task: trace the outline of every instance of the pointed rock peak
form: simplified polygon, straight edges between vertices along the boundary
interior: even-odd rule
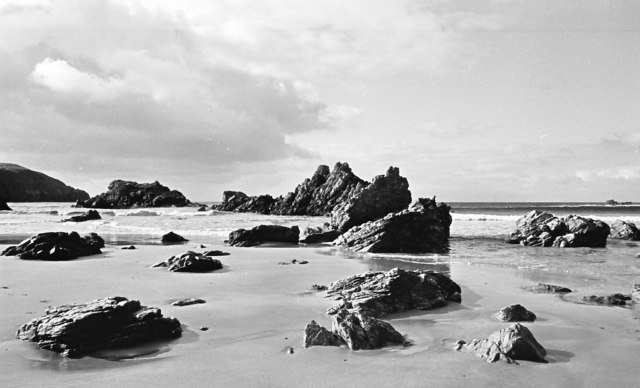
[[[392,176],[398,176],[400,175],[399,170],[399,168],[397,167],[390,166],[386,173],[386,175],[387,177]]]

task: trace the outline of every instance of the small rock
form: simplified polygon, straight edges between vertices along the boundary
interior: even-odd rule
[[[210,329],[208,328],[209,327],[203,326],[199,328],[199,330],[203,331],[207,331]]]
[[[212,257],[219,256],[223,256],[230,255],[230,253],[221,251],[222,250],[210,250],[212,251],[207,251],[202,254],[205,256]]]
[[[527,288],[534,292],[543,293],[551,293],[564,294],[574,292],[571,289],[561,286],[543,283],[538,283],[537,285],[533,286]]]
[[[184,299],[175,301],[171,304],[174,306],[186,306],[196,304],[202,304],[206,303],[206,301],[202,299],[198,298],[191,298],[187,299]]]
[[[127,247],[126,246],[121,248],[123,250],[134,250],[137,248],[133,245],[131,245]]]
[[[294,349],[292,347],[288,347],[287,349],[287,353],[290,354],[294,354]]]
[[[176,243],[180,243],[188,241],[188,240],[181,236],[171,231],[171,232],[168,233],[162,236],[162,240],[161,238],[162,243],[167,244]]]
[[[326,287],[328,286],[315,284],[311,286],[311,289],[315,291],[325,291],[329,288]]]
[[[64,219],[60,222],[83,222],[91,220],[97,220],[101,219],[101,217],[98,211],[91,209],[85,213],[77,216],[73,216],[67,219]]]
[[[503,307],[495,316],[500,320],[506,322],[531,321],[535,321],[536,315],[519,304]]]
[[[457,346],[460,350],[473,351],[478,357],[485,358],[487,362],[492,363],[498,361],[502,361],[508,363],[515,363],[515,360],[526,360],[545,363],[546,350],[537,341],[526,327],[517,323],[499,331],[495,332],[486,338],[473,340],[469,343],[464,343],[464,341],[458,341]]]
[[[196,247],[202,249],[206,248],[206,246],[202,244],[201,243],[199,246]]]
[[[176,272],[208,272],[218,270],[223,268],[222,264],[219,260],[191,251],[187,251],[178,256],[173,256],[166,260],[153,265],[154,268],[159,267],[167,268],[169,271]]]

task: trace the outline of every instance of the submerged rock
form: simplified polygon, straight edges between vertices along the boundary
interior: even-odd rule
[[[611,224],[609,238],[626,240],[639,241],[640,239],[640,231],[634,223],[621,220],[618,219]]]
[[[447,250],[449,246],[449,233],[452,220],[450,213],[450,207],[443,203],[436,204],[435,199],[421,198],[407,209],[397,213],[392,213],[379,220],[368,222],[350,229],[333,242],[349,250],[361,252],[396,253],[402,252],[415,253],[441,252]]]
[[[136,300],[129,300],[123,297],[110,297],[83,304],[75,304],[49,308],[43,316],[34,319],[20,327],[17,333],[19,339],[38,343],[40,348],[57,352],[69,357],[81,357],[90,353],[105,349],[129,347],[156,340],[177,338],[182,334],[181,323],[177,319],[163,317],[160,309],[143,306]]]
[[[170,232],[162,236],[161,240],[163,244],[181,243],[189,241],[189,240],[171,231]]]
[[[498,361],[512,363],[516,360],[526,360],[545,363],[546,350],[537,341],[529,330],[523,325],[517,323],[492,334],[487,338],[479,339],[475,339],[468,343],[460,341],[458,346],[458,350],[472,351],[479,357],[484,358],[491,363]]]
[[[201,253],[197,253],[192,251],[188,251],[176,256],[172,256],[166,260],[153,265],[152,268],[166,268],[170,271],[175,272],[208,272],[218,270],[224,268],[220,260],[214,259]]]
[[[17,246],[12,246],[3,251],[0,255],[9,256],[17,256],[21,259],[26,260],[37,260],[58,261],[71,260],[81,256],[85,256],[102,253],[100,249],[104,247],[104,240],[97,233],[92,233],[84,237],[80,237],[78,233],[74,232],[69,233],[61,232],[49,232],[35,235],[23,241]]]
[[[536,315],[532,312],[528,310],[520,304],[516,304],[502,308],[496,315],[499,320],[507,322],[530,321],[535,321]]]
[[[0,199],[0,211],[12,211],[12,210],[4,200]]]
[[[458,284],[445,275],[437,272],[422,270],[407,270],[396,268],[386,272],[369,272],[352,276],[348,278],[331,283],[328,290],[328,294],[341,302],[339,306],[330,309],[330,313],[335,313],[344,308],[351,309],[375,317],[382,317],[390,314],[414,309],[425,310],[446,306],[449,301],[461,303],[461,290]]]
[[[172,207],[170,206],[183,207],[189,205],[190,203],[183,194],[176,190],[172,190],[156,181],[152,183],[139,183],[130,181],[116,180],[109,184],[108,191],[84,201],[78,201],[77,207],[96,208],[100,208],[123,209],[135,207]]]
[[[260,225],[249,230],[243,229],[236,230],[230,233],[227,243],[233,246],[248,247],[259,245],[266,242],[277,242],[298,244],[300,230],[297,226],[289,227],[278,225]]]
[[[98,211],[91,209],[85,213],[80,215],[70,217],[70,218],[62,220],[62,222],[83,222],[91,220],[97,220],[101,219],[101,217]]]

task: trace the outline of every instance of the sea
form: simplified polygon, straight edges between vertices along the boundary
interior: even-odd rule
[[[532,283],[543,282],[562,285],[596,293],[629,292],[633,285],[640,282],[640,242],[609,239],[606,248],[557,248],[525,247],[506,243],[505,239],[514,230],[516,221],[526,213],[535,209],[561,216],[573,214],[600,220],[610,224],[617,219],[633,222],[640,227],[640,205],[609,205],[594,203],[559,203],[455,202],[450,204],[453,221],[451,227],[450,249],[447,253],[412,255],[348,254],[337,248],[330,248],[329,252],[339,258],[377,260],[394,265],[440,269],[455,264],[511,268]],[[202,212],[193,207],[99,210],[103,219],[78,223],[61,221],[66,218],[83,213],[87,210],[74,208],[72,203],[8,203],[14,211],[0,211],[0,245],[13,245],[37,233],[56,231],[76,231],[82,235],[94,232],[99,234],[107,244],[118,246],[122,245],[161,244],[161,236],[172,231],[189,239],[191,244],[223,245],[230,232],[240,228],[250,228],[262,224],[307,227],[318,227],[330,220],[326,217],[290,216],[275,216],[246,213],[223,212],[212,210]],[[326,246],[302,246],[298,249],[322,249],[327,250]]]

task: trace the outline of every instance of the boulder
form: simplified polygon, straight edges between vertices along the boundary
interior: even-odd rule
[[[137,207],[143,208],[150,207],[183,207],[189,205],[190,203],[183,194],[176,190],[172,190],[156,181],[152,183],[139,183],[130,181],[116,180],[109,184],[108,191],[85,201],[76,203],[78,207],[93,208],[100,208],[121,209]]]
[[[187,299],[184,299],[175,301],[171,304],[174,306],[186,306],[196,304],[202,304],[206,303],[206,301],[202,299],[198,298],[191,298]]]
[[[10,202],[74,202],[78,200],[84,201],[89,198],[89,194],[84,191],[68,186],[59,180],[36,171],[31,170],[15,164],[5,163],[0,163],[0,198]]]
[[[189,240],[171,231],[170,232],[162,236],[161,240],[163,244],[168,244],[181,243],[189,241]]]
[[[520,304],[516,304],[502,308],[495,316],[500,320],[506,322],[531,321],[535,321],[536,315],[532,312],[528,310]]]
[[[222,263],[218,260],[202,254],[191,251],[188,251],[176,256],[172,256],[166,260],[153,265],[152,268],[166,268],[170,271],[175,272],[208,272],[218,270],[223,268]]]
[[[214,207],[218,210],[225,211],[233,211],[249,199],[249,198],[245,193],[237,191],[223,191],[223,200],[221,204],[216,206],[211,206]]]
[[[81,215],[73,216],[67,219],[63,219],[62,222],[83,222],[91,220],[98,220],[102,218],[98,212],[98,211],[92,209]]]
[[[0,211],[12,211],[12,210],[4,200],[0,199]]]
[[[611,224],[609,238],[626,240],[639,241],[640,239],[640,231],[634,223],[624,221],[619,219]]]
[[[484,358],[491,363],[498,361],[512,363],[516,360],[526,360],[545,363],[546,350],[537,341],[529,330],[523,325],[517,323],[492,334],[487,338],[479,339],[475,339],[468,343],[460,341],[459,350],[473,351],[478,357]]]
[[[333,333],[341,338],[344,342],[351,350],[370,349],[377,349],[383,347],[388,343],[402,344],[405,342],[403,336],[388,323],[359,312],[342,309],[334,317],[332,328]]]
[[[72,304],[47,309],[45,315],[34,319],[20,327],[17,333],[19,339],[37,343],[40,348],[50,350],[69,357],[80,357],[101,350],[115,348],[129,347],[152,341],[177,338],[181,336],[182,331],[180,322],[174,318],[164,318],[160,309],[143,306],[136,300],[129,300],[123,297],[110,297],[83,304]]]
[[[619,293],[599,296],[597,295],[584,296],[582,301],[589,303],[600,305],[616,306],[620,306],[624,307],[632,303],[632,299],[630,295],[627,295]]]
[[[396,268],[389,271],[371,272],[356,275],[331,283],[328,290],[329,295],[340,301],[340,305],[330,309],[329,313],[335,314],[342,309],[346,308],[375,317],[381,317],[391,314],[414,309],[427,310],[445,306],[451,301],[461,303],[461,290],[458,284],[445,275],[434,271],[418,270],[407,270]]]
[[[450,207],[443,203],[436,204],[435,199],[421,198],[410,206],[409,208],[397,213],[392,213],[379,220],[368,222],[350,229],[334,241],[334,245],[338,245],[352,251],[382,253],[398,253],[402,252],[411,253],[443,252],[448,250],[449,244],[449,230],[452,220],[450,213]]]
[[[233,246],[247,247],[259,245],[266,242],[280,242],[297,244],[299,239],[299,228],[296,226],[288,227],[277,225],[260,225],[249,230],[243,229],[236,230],[230,233],[227,243]]]
[[[304,338],[303,336],[304,347],[307,348],[313,346],[340,346],[342,342],[340,338],[330,331],[323,327],[319,325],[313,320],[308,324],[307,324],[304,330]]]
[[[100,249],[104,247],[104,240],[97,233],[92,233],[84,237],[80,237],[78,233],[74,232],[69,233],[61,232],[48,232],[35,235],[23,241],[17,246],[12,246],[3,251],[0,255],[9,256],[17,256],[21,259],[26,260],[41,260],[54,261],[71,260],[81,256],[93,255],[101,253]]]
[[[559,247],[605,247],[610,228],[607,224],[601,221],[583,217],[572,215],[562,218],[555,217],[549,213],[534,210],[521,217],[516,223],[516,231],[513,232],[507,242],[512,243],[519,243],[526,246]]]

